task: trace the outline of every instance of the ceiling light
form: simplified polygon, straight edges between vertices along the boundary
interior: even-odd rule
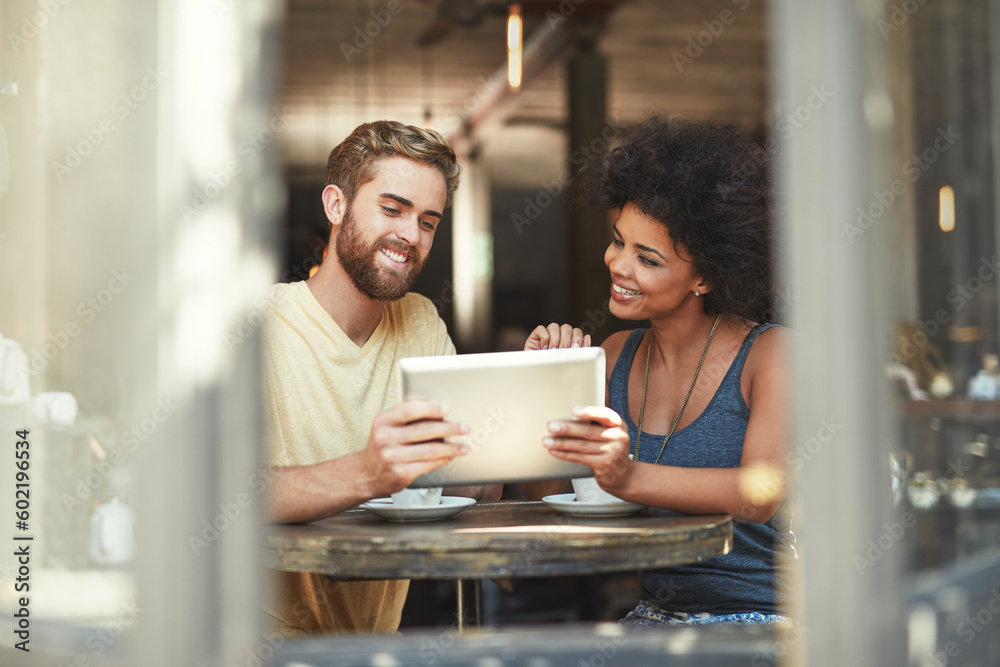
[[[520,89],[522,77],[522,42],[523,28],[520,4],[514,4],[509,7],[507,27],[508,77],[509,88],[515,92]]]
[[[955,211],[954,192],[952,186],[943,186],[939,192],[939,225],[942,231],[949,232],[953,230],[955,225]]]

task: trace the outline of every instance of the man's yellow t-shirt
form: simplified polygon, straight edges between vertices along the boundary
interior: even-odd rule
[[[396,362],[405,357],[454,354],[456,350],[434,305],[426,298],[412,293],[386,305],[380,323],[364,346],[358,348],[316,300],[305,282],[273,285],[269,291],[263,333],[263,389],[265,428],[266,464],[277,466],[313,464],[361,451],[366,446],[373,417],[400,402]],[[278,572],[276,598],[266,610],[283,635],[323,632],[391,632],[397,629],[408,586],[408,580],[340,582],[321,574]]]

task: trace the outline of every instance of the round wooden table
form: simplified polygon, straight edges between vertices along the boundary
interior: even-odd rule
[[[651,508],[625,517],[584,517],[559,514],[541,502],[499,502],[477,503],[453,517],[437,521],[410,523],[391,523],[362,510],[351,510],[331,518],[305,525],[271,525],[265,531],[265,564],[273,569],[310,572],[361,579],[439,579],[567,575],[647,569],[697,562],[728,553],[732,542],[732,519],[728,516],[688,516]]]
[[[732,543],[732,519],[727,515],[689,516],[652,508],[625,517],[588,517],[560,514],[541,502],[482,502],[444,520],[406,523],[389,522],[360,509],[346,511],[334,517],[304,525],[269,525],[265,534],[265,565],[278,570],[310,572],[357,579],[457,579],[458,630],[463,632],[465,612],[462,579],[475,579],[476,617],[479,625],[480,585],[483,578],[515,576],[523,577],[586,574],[656,568],[697,562],[728,553]]]

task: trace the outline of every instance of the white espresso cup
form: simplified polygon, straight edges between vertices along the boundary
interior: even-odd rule
[[[406,508],[415,508],[432,506],[436,506],[440,504],[443,490],[442,487],[432,487],[430,488],[406,488],[398,492],[392,494],[393,505],[397,507]]]
[[[588,477],[584,478],[575,478],[571,480],[576,497],[576,500],[580,502],[593,503],[621,502],[621,499],[609,493],[602,489],[594,477]]]

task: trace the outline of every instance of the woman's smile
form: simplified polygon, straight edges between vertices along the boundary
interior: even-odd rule
[[[676,248],[665,225],[643,213],[635,204],[627,203],[612,230],[612,241],[605,254],[605,262],[609,269],[611,279],[610,296],[616,309],[615,315],[627,319],[647,319],[677,308],[699,288],[704,291],[705,287],[683,249]]]

